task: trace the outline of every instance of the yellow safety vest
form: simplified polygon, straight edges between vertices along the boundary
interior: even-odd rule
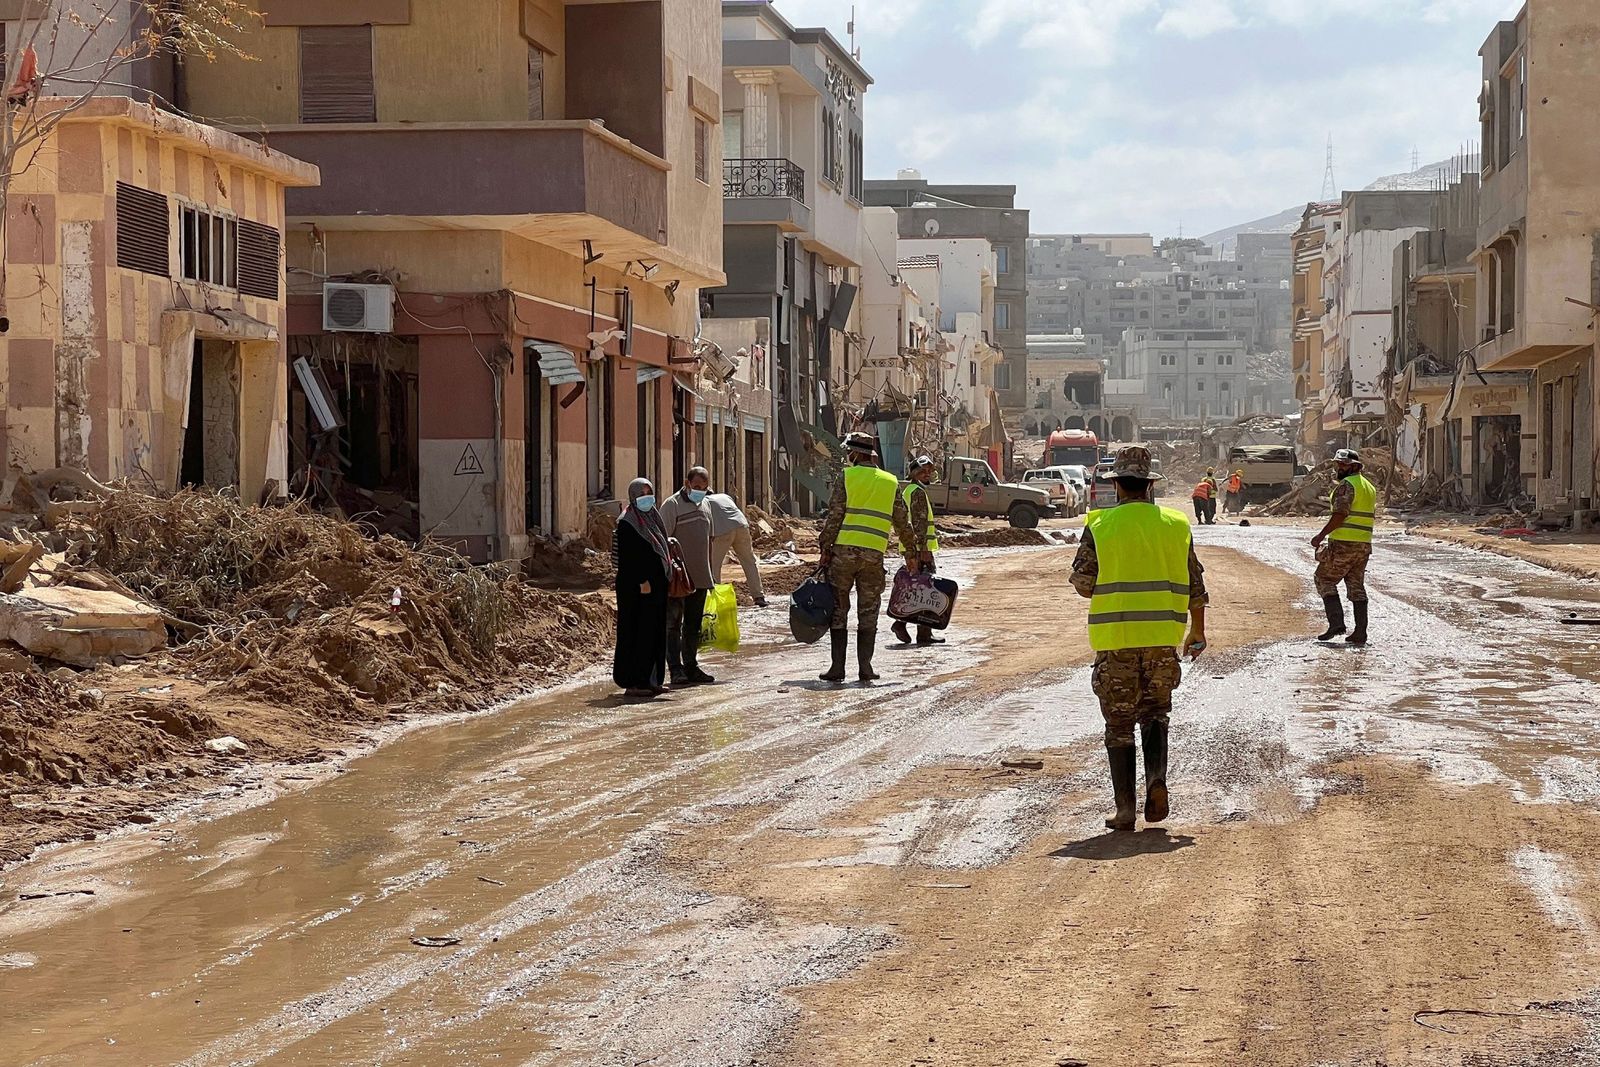
[[[1352,484],[1356,490],[1351,512],[1342,526],[1329,534],[1329,540],[1370,544],[1373,539],[1377,494],[1375,486],[1361,474],[1354,474],[1343,480]]]
[[[928,501],[928,520],[925,535],[925,550],[934,553],[939,552],[939,547],[931,500]],[[923,490],[926,497],[925,488],[919,483],[913,482],[904,489],[903,495],[909,514],[912,509],[912,500],[914,491]]]
[[[1093,535],[1099,568],[1088,616],[1091,647],[1096,651],[1147,648],[1178,647],[1184,640],[1190,597],[1189,559],[1191,536],[1188,519],[1179,512],[1147,503],[1133,501],[1091,513],[1086,523]]]
[[[898,479],[886,471],[874,467],[857,465],[845,468],[846,512],[836,543],[840,545],[865,548],[884,553],[887,549],[893,528],[893,507],[899,487]]]

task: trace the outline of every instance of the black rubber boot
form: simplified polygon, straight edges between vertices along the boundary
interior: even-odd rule
[[[1107,745],[1107,750],[1117,814],[1105,820],[1106,828],[1118,831],[1132,831],[1136,825],[1136,790],[1137,754],[1134,745],[1118,746]]]
[[[1169,796],[1167,786],[1168,724],[1150,722],[1141,725],[1146,791],[1144,818],[1147,823],[1159,823],[1167,817],[1169,810]]]
[[[819,676],[821,680],[837,683],[843,682],[845,678],[845,661],[848,644],[848,629],[835,629],[830,631],[831,645],[831,666],[828,671]]]
[[[1329,625],[1327,630],[1319,636],[1316,640],[1326,642],[1346,633],[1346,626],[1342,602],[1338,594],[1325,596],[1323,600]]]
[[[1347,643],[1354,646],[1366,646],[1368,638],[1368,602],[1364,601],[1352,602],[1355,625],[1355,629],[1346,638]]]
[[[919,626],[917,640],[917,644],[921,646],[937,645],[946,643],[944,639],[934,637],[932,628],[927,626]]]
[[[880,676],[874,671],[872,662],[875,649],[876,631],[857,631],[859,681],[865,684],[877,680]]]
[[[898,621],[891,627],[891,631],[901,644],[908,644],[912,641],[908,628],[907,623],[903,621]]]

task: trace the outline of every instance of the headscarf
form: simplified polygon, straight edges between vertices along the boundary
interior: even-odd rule
[[[634,504],[640,496],[653,494],[655,490],[649,479],[641,477],[633,480],[628,487],[628,505],[621,514],[620,522],[628,524],[653,548],[660,559],[664,570],[670,571],[670,558],[667,533],[657,510],[641,511]]]

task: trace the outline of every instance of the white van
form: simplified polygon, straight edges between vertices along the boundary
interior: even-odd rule
[[[1086,482],[1084,468],[1067,465],[1042,468],[1026,471],[1023,477],[1024,484],[1047,490],[1063,516],[1072,517],[1082,514],[1086,509]]]

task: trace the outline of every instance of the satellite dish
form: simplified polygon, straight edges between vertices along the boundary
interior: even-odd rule
[[[939,232],[940,228],[938,221],[931,218],[926,220],[924,228],[927,235],[931,237],[935,235]]]

